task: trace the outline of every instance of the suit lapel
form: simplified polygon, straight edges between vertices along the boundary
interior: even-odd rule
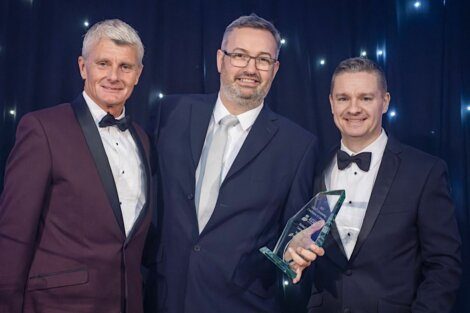
[[[330,234],[326,238],[323,247],[325,251],[325,256],[327,257],[341,268],[345,269],[348,264],[348,260],[345,253],[337,228],[334,222],[330,230]]]
[[[126,243],[130,241],[130,240],[138,229],[142,222],[142,221],[146,215],[148,208],[151,196],[151,177],[149,161],[145,150],[143,146],[142,141],[133,124],[130,124],[129,130],[135,142],[139,152],[141,162],[144,168],[144,172],[146,185],[145,196],[146,194],[146,199],[145,203],[143,207],[129,234],[126,239]]]
[[[117,191],[112,173],[106,153],[99,134],[98,130],[91,114],[83,97],[81,95],[72,102],[72,108],[79,123],[87,143],[88,147],[93,158],[110,205],[112,209],[118,224],[124,236],[125,236],[125,230]]]
[[[379,169],[376,180],[373,187],[364,219],[356,244],[350,259],[351,262],[356,256],[370,233],[377,218],[394,179],[399,166],[400,160],[397,154],[401,151],[399,143],[390,138],[389,138]]]
[[[275,114],[265,106],[264,106],[252,127],[240,150],[220,187],[222,188],[225,182],[228,181],[230,177],[239,171],[262,151],[270,141],[277,131],[278,127],[274,122],[277,118]]]
[[[226,176],[220,187],[221,190],[230,178],[230,177],[242,169],[263,150],[277,131],[278,127],[273,121],[277,119],[276,115],[271,111],[265,107],[261,111],[251,129],[240,150]],[[212,229],[213,225],[217,224],[217,222],[223,219],[225,215],[219,210],[214,210],[212,215],[207,224],[199,236],[203,236]]]
[[[217,99],[217,95],[211,95],[207,101],[201,102],[203,101],[196,102],[191,104],[190,127],[190,142],[194,171],[195,171],[198,165],[199,161],[202,151],[206,136],[207,131],[215,104]]]

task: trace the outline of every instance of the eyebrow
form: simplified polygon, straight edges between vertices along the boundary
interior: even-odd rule
[[[240,52],[250,55],[248,51],[242,48],[234,48],[232,52],[232,53],[235,52]],[[257,54],[256,57],[258,57],[262,55],[266,55],[270,57],[271,58],[273,58],[269,52],[261,52]]]
[[[375,96],[375,93],[371,92],[367,92],[363,93],[360,93],[359,96]],[[347,93],[341,92],[343,93],[335,93],[334,96],[337,97],[344,96],[349,97],[349,94]]]

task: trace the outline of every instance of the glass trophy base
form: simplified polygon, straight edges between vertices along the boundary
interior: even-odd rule
[[[296,273],[291,269],[289,265],[268,248],[264,247],[259,249],[260,252],[264,255],[273,263],[285,274],[291,279],[293,279],[296,277]]]

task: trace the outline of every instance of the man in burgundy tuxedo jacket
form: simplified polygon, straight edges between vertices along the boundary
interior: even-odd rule
[[[82,56],[78,59],[81,75],[85,82],[84,93],[72,102],[27,114],[19,123],[15,145],[7,162],[4,188],[0,201],[0,313],[35,312],[91,312],[95,313],[116,312],[142,313],[140,267],[145,239],[150,221],[150,178],[148,158],[149,145],[145,133],[126,116],[124,106],[138,80],[142,70],[143,45],[134,29],[120,20],[107,20],[94,25],[84,37]]]

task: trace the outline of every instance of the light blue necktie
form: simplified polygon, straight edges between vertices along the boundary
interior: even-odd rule
[[[206,154],[205,159],[201,159],[200,162],[201,167],[200,175],[203,175],[196,187],[196,206],[199,229],[200,234],[209,220],[214,210],[217,200],[221,183],[221,177],[223,165],[223,159],[227,144],[228,134],[228,130],[239,123],[238,118],[232,115],[228,115],[220,120],[218,129],[214,133]]]

